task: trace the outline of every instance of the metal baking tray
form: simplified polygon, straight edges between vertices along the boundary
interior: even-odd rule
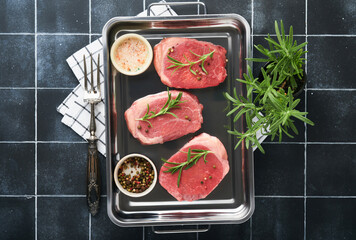
[[[251,148],[247,150],[243,145],[235,150],[236,138],[227,133],[227,128],[232,129],[234,119],[226,117],[227,102],[223,95],[224,90],[231,94],[235,86],[239,95],[246,96],[246,88],[234,79],[242,78],[247,69],[247,63],[245,58],[250,56],[250,26],[244,18],[236,14],[218,15],[177,16],[163,17],[117,17],[108,21],[103,30],[106,113],[106,122],[107,158],[106,162],[107,180],[107,209],[108,215],[112,222],[120,226],[152,226],[175,225],[226,224],[241,223],[248,220],[254,211],[254,193],[253,156]],[[168,88],[162,84],[152,64],[144,74],[132,77],[125,76],[116,71],[110,61],[110,48],[116,38],[127,33],[137,33],[143,35],[153,46],[160,42],[163,38],[176,36],[192,38],[220,45],[227,49],[227,71],[228,75],[225,81],[217,87],[187,90],[196,95],[204,106],[203,113],[204,122],[201,129],[197,132],[163,144],[143,146],[128,131],[124,117],[124,112],[137,99],[149,94],[157,93]],[[229,172],[213,192],[204,199],[191,202],[180,202],[175,199],[158,183],[150,194],[141,198],[130,198],[120,193],[113,181],[113,170],[118,159],[130,153],[140,153],[150,157],[159,171],[162,164],[161,157],[168,158],[176,152],[193,137],[203,132],[208,133],[219,138],[227,149],[230,168]],[[243,120],[233,126],[240,130],[246,127]]]

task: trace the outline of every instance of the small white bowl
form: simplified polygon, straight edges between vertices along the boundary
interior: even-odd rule
[[[158,177],[156,168],[154,164],[150,159],[143,155],[134,153],[126,156],[119,160],[119,161],[116,165],[115,169],[114,170],[114,175],[113,177],[116,185],[122,193],[123,193],[128,196],[133,197],[141,197],[146,195],[150,192],[151,192],[154,187],[155,187],[157,180]],[[150,186],[144,191],[140,193],[136,193],[130,192],[123,188],[120,183],[118,179],[118,172],[120,167],[125,161],[126,160],[132,157],[139,157],[144,159],[149,163],[150,163],[153,169],[155,175],[153,180]],[[131,169],[135,170],[134,168]]]
[[[140,35],[132,33],[128,34],[125,34],[116,39],[114,43],[111,48],[110,53],[111,62],[116,69],[123,74],[130,76],[133,76],[138,75],[146,71],[147,69],[150,65],[152,61],[153,57],[153,53],[152,48],[150,44],[145,38]],[[135,39],[143,43],[147,50],[148,51],[147,56],[145,60],[145,63],[141,66],[139,70],[135,71],[126,71],[128,70],[122,68],[117,62],[115,58],[116,52],[118,47],[125,41],[130,38]]]

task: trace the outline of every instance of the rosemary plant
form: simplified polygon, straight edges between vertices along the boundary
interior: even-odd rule
[[[294,100],[293,92],[289,86],[287,93],[278,87],[283,80],[274,75],[271,77],[262,67],[263,81],[253,77],[251,69],[248,65],[248,74],[244,74],[244,79],[238,79],[236,80],[247,85],[247,98],[238,95],[235,88],[233,92],[233,96],[225,92],[224,95],[229,100],[232,105],[231,110],[226,114],[229,116],[235,114],[234,119],[234,123],[244,115],[246,119],[247,130],[244,132],[240,132],[236,129],[232,130],[228,130],[228,133],[236,136],[239,140],[235,147],[235,150],[244,140],[246,148],[253,147],[257,147],[264,154],[264,150],[257,139],[257,133],[260,132],[264,135],[271,135],[272,142],[277,135],[280,142],[282,138],[283,133],[293,139],[293,135],[289,132],[290,128],[297,135],[298,131],[294,124],[294,120],[300,120],[311,125],[315,125],[312,121],[306,118],[307,112],[301,112],[295,109],[300,101],[299,99]],[[253,93],[256,96],[253,100]],[[254,117],[257,121],[253,121]]]
[[[305,63],[305,58],[301,57],[308,52],[302,49],[307,45],[307,41],[297,46],[297,42],[293,40],[293,28],[291,25],[289,31],[289,35],[286,36],[282,19],[280,22],[280,31],[277,21],[275,21],[275,29],[277,41],[273,40],[269,34],[265,39],[269,45],[269,49],[265,48],[260,44],[255,46],[256,49],[267,57],[265,58],[255,58],[247,59],[256,62],[266,62],[270,63],[266,67],[267,73],[273,75],[278,74],[281,80],[286,80],[289,86],[294,90],[297,88],[297,83],[295,77],[302,79],[304,70],[303,71],[303,66]]]

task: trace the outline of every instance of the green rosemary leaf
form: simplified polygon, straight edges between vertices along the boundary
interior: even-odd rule
[[[216,51],[214,50],[206,54],[202,55],[197,54],[189,50],[192,54],[198,57],[198,60],[193,62],[188,60],[186,56],[183,53],[183,56],[185,59],[187,63],[183,63],[176,59],[175,59],[168,54],[167,55],[168,61],[173,64],[166,68],[169,69],[174,68],[173,72],[170,74],[172,74],[179,69],[183,67],[189,66],[189,69],[192,74],[197,75],[197,73],[191,67],[195,65],[201,63],[202,70],[207,74],[208,74],[204,66],[204,64],[208,57],[212,58],[213,54]]]
[[[211,153],[212,152],[208,150],[196,149],[191,150],[189,147],[188,152],[181,152],[187,154],[187,159],[185,162],[181,163],[169,162],[163,158],[162,159],[165,163],[174,165],[176,166],[168,166],[164,165],[164,167],[169,169],[164,171],[164,172],[173,174],[178,171],[179,171],[179,173],[177,181],[177,185],[179,188],[180,184],[181,176],[183,170],[187,170],[196,164],[200,158],[203,158],[205,163],[207,162],[206,158],[207,154]]]
[[[178,118],[174,113],[170,112],[171,109],[178,108],[180,103],[181,103],[185,102],[180,100],[182,96],[182,92],[179,92],[179,93],[175,99],[172,99],[171,97],[171,93],[170,93],[168,88],[167,87],[167,92],[168,96],[167,100],[162,108],[158,112],[150,111],[149,110],[149,104],[147,104],[147,109],[146,114],[142,117],[136,120],[148,122],[151,127],[153,127],[149,120],[150,119],[166,114],[169,114],[177,118]]]

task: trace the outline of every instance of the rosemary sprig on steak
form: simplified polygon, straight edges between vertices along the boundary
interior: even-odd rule
[[[209,53],[203,55],[199,55],[189,50],[191,53],[200,58],[196,61],[192,62],[187,59],[185,55],[182,56],[186,59],[187,63],[183,63],[178,60],[174,59],[174,58],[167,54],[168,61],[173,64],[166,68],[168,69],[173,68],[175,68],[172,74],[177,70],[183,67],[189,66],[189,70],[195,75],[197,75],[197,74],[192,68],[192,66],[196,64],[201,63],[201,67],[203,71],[207,74],[209,74],[208,73],[204,67],[204,63],[208,58],[208,57],[212,58],[215,51],[216,50],[214,50]]]
[[[176,98],[174,99],[172,99],[171,94],[169,91],[169,89],[167,87],[168,98],[166,102],[160,111],[156,112],[157,111],[150,111],[149,106],[149,104],[147,104],[147,111],[145,115],[141,118],[137,119],[136,120],[148,122],[151,127],[153,127],[149,120],[150,119],[166,114],[169,114],[175,117],[176,118],[178,118],[174,113],[170,112],[170,110],[175,108],[179,108],[179,104],[185,102],[180,100],[182,96],[182,92],[179,92]]]
[[[171,167],[167,166],[163,166],[169,169],[163,172],[168,173],[169,173],[173,174],[178,171],[179,171],[179,173],[177,181],[177,186],[179,187],[181,176],[183,170],[187,170],[196,164],[201,157],[203,157],[205,163],[207,162],[206,158],[207,154],[211,153],[212,152],[208,150],[194,149],[189,148],[187,154],[187,161],[182,163],[170,162],[163,158],[161,158],[161,160],[168,164],[176,165]]]

